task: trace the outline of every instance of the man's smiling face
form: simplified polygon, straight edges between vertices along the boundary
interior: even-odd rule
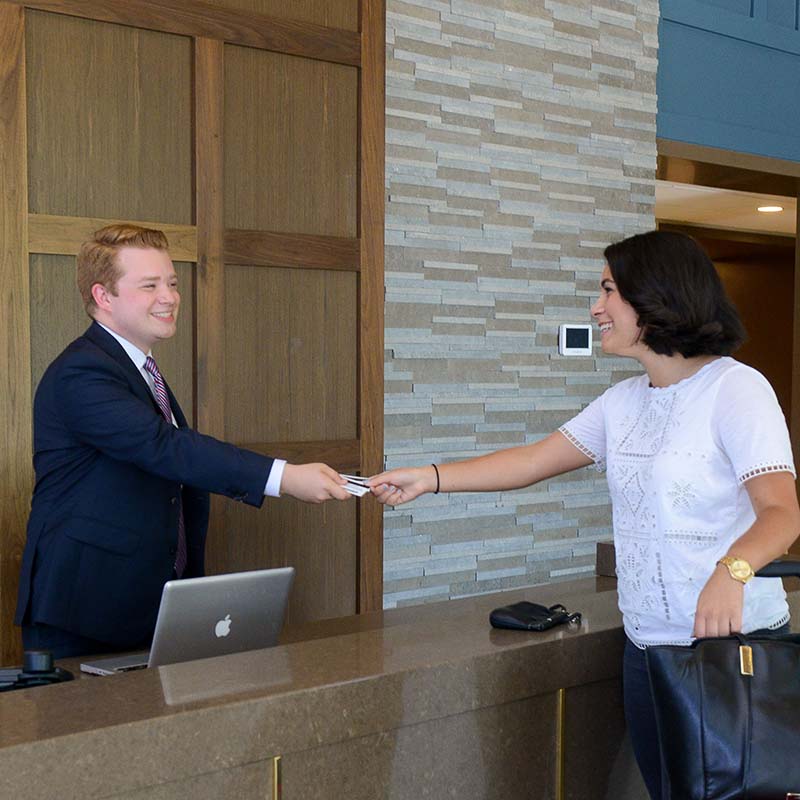
[[[115,294],[97,283],[92,289],[98,308],[95,318],[146,353],[158,342],[170,338],[175,334],[180,301],[177,285],[177,276],[173,263],[166,251],[151,248],[124,247],[117,254],[117,264],[122,273],[117,283]]]

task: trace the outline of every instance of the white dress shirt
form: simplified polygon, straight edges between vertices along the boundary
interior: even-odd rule
[[[150,352],[146,354],[133,344],[106,326],[101,323],[97,323],[120,344],[141,374],[154,397],[156,397],[154,378],[145,368],[146,357],[153,355]],[[286,461],[281,459],[274,459],[264,490],[265,495],[273,497],[279,497],[282,477]],[[172,418],[173,425],[178,427],[173,413]]]

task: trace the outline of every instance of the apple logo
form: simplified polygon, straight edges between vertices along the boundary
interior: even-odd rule
[[[227,614],[225,618],[217,622],[214,630],[216,637],[221,638],[229,635],[231,626],[230,614]]]

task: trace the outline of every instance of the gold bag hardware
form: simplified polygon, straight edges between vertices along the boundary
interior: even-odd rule
[[[742,675],[750,676],[754,676],[753,665],[753,661],[752,648],[747,645],[740,645],[739,649],[740,661],[740,671]]]

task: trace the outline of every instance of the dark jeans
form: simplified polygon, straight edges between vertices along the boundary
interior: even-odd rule
[[[24,650],[43,650],[50,651],[56,660],[66,658],[117,652],[138,648],[124,648],[84,637],[52,626],[42,624],[22,625],[22,637]]]
[[[661,788],[662,784],[661,764],[654,707],[646,664],[645,652],[626,639],[623,666],[623,683],[625,716],[635,758],[649,793],[652,800],[662,800]],[[766,629],[754,631],[752,635],[782,635],[790,632],[790,624],[772,630]]]

